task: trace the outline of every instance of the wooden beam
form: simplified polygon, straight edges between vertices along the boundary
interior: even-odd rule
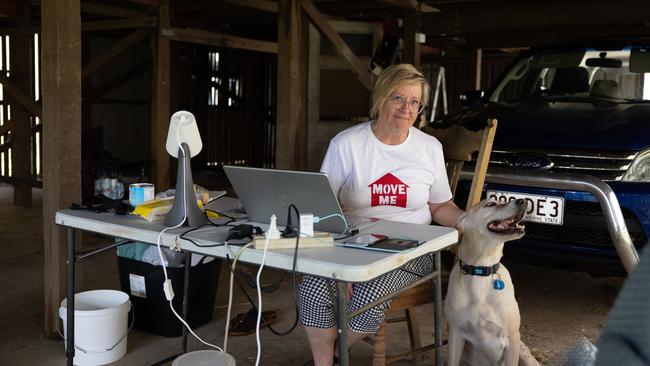
[[[278,53],[278,47],[277,43],[250,39],[228,35],[211,31],[192,28],[185,28],[167,27],[162,29],[162,35],[166,37],[170,40],[208,45],[213,46],[240,49],[270,53]]]
[[[156,17],[141,17],[137,18],[133,18],[110,20],[94,21],[90,21],[82,23],[82,32],[110,30],[123,29],[149,27],[156,27],[158,20]]]
[[[340,33],[351,34],[372,34],[377,31],[381,27],[377,23],[365,22],[341,20],[329,20],[329,24],[334,28],[336,32]]]
[[[322,144],[319,143],[318,137],[320,114],[320,77],[322,65],[322,60],[319,62],[321,50],[321,36],[314,26],[308,25],[308,31],[307,53],[308,57],[307,80],[307,128],[308,134],[307,138],[309,142],[307,149],[308,162],[307,167],[309,171],[318,171],[322,161]],[[341,58],[336,57],[338,61]]]
[[[165,0],[126,0],[126,1],[139,4],[146,5],[159,6]]]
[[[44,120],[43,133],[43,188],[44,286],[44,335],[51,337],[56,335],[60,321],[58,315],[58,309],[65,292],[66,254],[66,238],[62,229],[54,223],[57,210],[70,207],[73,202],[80,202],[81,196],[81,37],[80,0],[45,0],[41,2],[42,40],[42,87]]]
[[[483,56],[482,58],[483,53],[481,48],[477,48],[475,52],[476,52],[475,61],[475,82],[474,89],[477,90],[481,90],[481,80],[482,60]]]
[[[425,4],[421,1],[415,0],[380,0],[380,2],[391,5],[394,5],[408,10],[413,11],[424,13],[431,13],[440,12],[439,9],[427,4]]]
[[[4,35],[14,36],[23,35],[32,35],[35,33],[40,33],[41,28],[40,25],[31,25],[33,26],[21,27],[4,27],[0,28],[0,33]]]
[[[278,25],[277,96],[276,131],[276,168],[283,169],[301,169],[302,152],[301,129],[305,130],[303,121],[306,117],[302,112],[306,102],[303,98],[303,84],[302,80],[306,75],[306,71],[301,67],[302,63],[301,57],[304,47],[303,40],[303,25],[301,18],[300,0],[279,0]]]
[[[5,151],[12,147],[13,143],[14,140],[13,135],[11,135],[5,139],[5,141],[1,144],[0,145],[0,151]]]
[[[151,133],[150,140],[151,158],[154,162],[152,169],[152,180],[158,191],[164,191],[170,187],[170,157],[165,150],[165,143],[169,124],[170,114],[170,39],[162,35],[162,30],[169,27],[170,17],[169,0],[163,0],[159,7],[158,22],[159,26],[156,36],[152,37],[152,54],[153,66],[151,116]]]
[[[150,28],[141,28],[132,32],[127,36],[114,44],[108,49],[84,66],[82,70],[82,78],[86,78],[94,72],[127,50],[134,45],[141,42],[148,37],[152,32]]]
[[[418,68],[420,67],[421,55],[421,45],[416,38],[420,32],[421,16],[418,12],[417,13],[409,14],[405,17],[404,28],[404,38],[403,61],[411,64]]]
[[[239,6],[253,9],[273,13],[278,13],[278,3],[273,1],[265,0],[221,0],[221,2],[227,3]]]
[[[495,134],[498,123],[496,119],[491,118],[487,120],[487,124],[484,130],[478,155],[471,186],[466,207],[468,209],[480,201],[491,153]]]
[[[81,12],[84,13],[101,15],[115,17],[123,18],[127,18],[146,17],[148,14],[144,11],[139,10],[135,9],[131,9],[121,6],[115,6],[98,3],[82,2],[81,5]]]
[[[320,14],[314,5],[310,0],[302,0],[302,8],[316,29],[332,43],[335,49],[350,65],[352,71],[355,75],[368,90],[372,90],[374,84],[374,80],[366,65],[363,65],[350,48],[324,17]]]
[[[2,73],[0,73],[0,82],[3,86],[5,91],[9,94],[22,106],[28,110],[31,114],[36,116],[40,118],[42,117],[42,108],[40,103],[35,101],[34,98],[29,95],[30,93],[26,92],[22,87],[16,84],[12,79],[8,78]]]
[[[3,135],[10,131],[11,131],[11,125],[9,122],[11,121],[5,121],[5,123],[1,126],[0,127],[0,135]]]
[[[31,154],[31,112],[23,106],[24,102],[19,101],[12,93],[7,100],[12,107],[11,111],[12,131],[12,174],[17,180],[14,185],[13,196],[14,205],[21,207],[32,207],[32,192],[31,185],[27,183],[31,178],[32,173],[31,168],[32,163]],[[15,85],[14,89],[28,90],[33,89],[33,66],[34,62],[33,47],[33,36],[26,35],[17,37],[10,37],[10,50],[11,78]],[[30,10],[28,2],[23,2],[23,15],[20,20],[20,26],[28,26],[30,18]],[[28,101],[34,103],[33,90],[26,95]]]

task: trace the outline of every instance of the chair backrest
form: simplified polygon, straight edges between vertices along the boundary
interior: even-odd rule
[[[621,91],[618,83],[614,80],[596,80],[593,84],[590,91],[590,97],[602,98],[615,99],[621,99]]]
[[[480,201],[482,190],[484,183],[497,125],[497,119],[488,119],[486,126],[483,130],[476,131],[472,131],[462,126],[456,125],[446,128],[439,129],[428,126],[423,127],[422,131],[436,137],[442,144],[445,157],[449,182],[452,193],[455,194],[457,184],[463,164],[471,160],[472,154],[478,152],[478,156],[466,207],[470,207]]]

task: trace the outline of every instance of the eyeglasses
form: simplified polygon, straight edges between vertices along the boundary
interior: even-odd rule
[[[390,107],[396,109],[400,109],[405,103],[408,107],[408,111],[411,113],[420,113],[424,108],[424,104],[418,99],[407,99],[403,96],[399,95],[393,95],[389,97]]]

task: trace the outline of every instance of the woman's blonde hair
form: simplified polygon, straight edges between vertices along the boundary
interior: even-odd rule
[[[429,94],[429,85],[422,73],[410,64],[398,64],[386,68],[379,76],[375,84],[373,94],[373,104],[369,114],[371,118],[376,119],[381,109],[395,89],[403,85],[418,84],[422,87],[422,101],[423,105],[427,105]]]

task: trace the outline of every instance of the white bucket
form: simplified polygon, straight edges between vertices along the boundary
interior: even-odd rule
[[[235,360],[231,355],[215,350],[200,350],[187,353],[180,356],[173,361],[172,366],[236,366]]]
[[[123,292],[114,290],[94,290],[75,294],[75,321],[74,328],[75,350],[74,365],[85,366],[93,366],[102,365],[116,361],[125,355],[127,348],[128,320],[128,314],[131,308],[131,303],[127,294]],[[67,313],[67,299],[63,299],[59,311],[59,316],[63,321],[64,339],[67,339],[67,329],[66,325]]]

